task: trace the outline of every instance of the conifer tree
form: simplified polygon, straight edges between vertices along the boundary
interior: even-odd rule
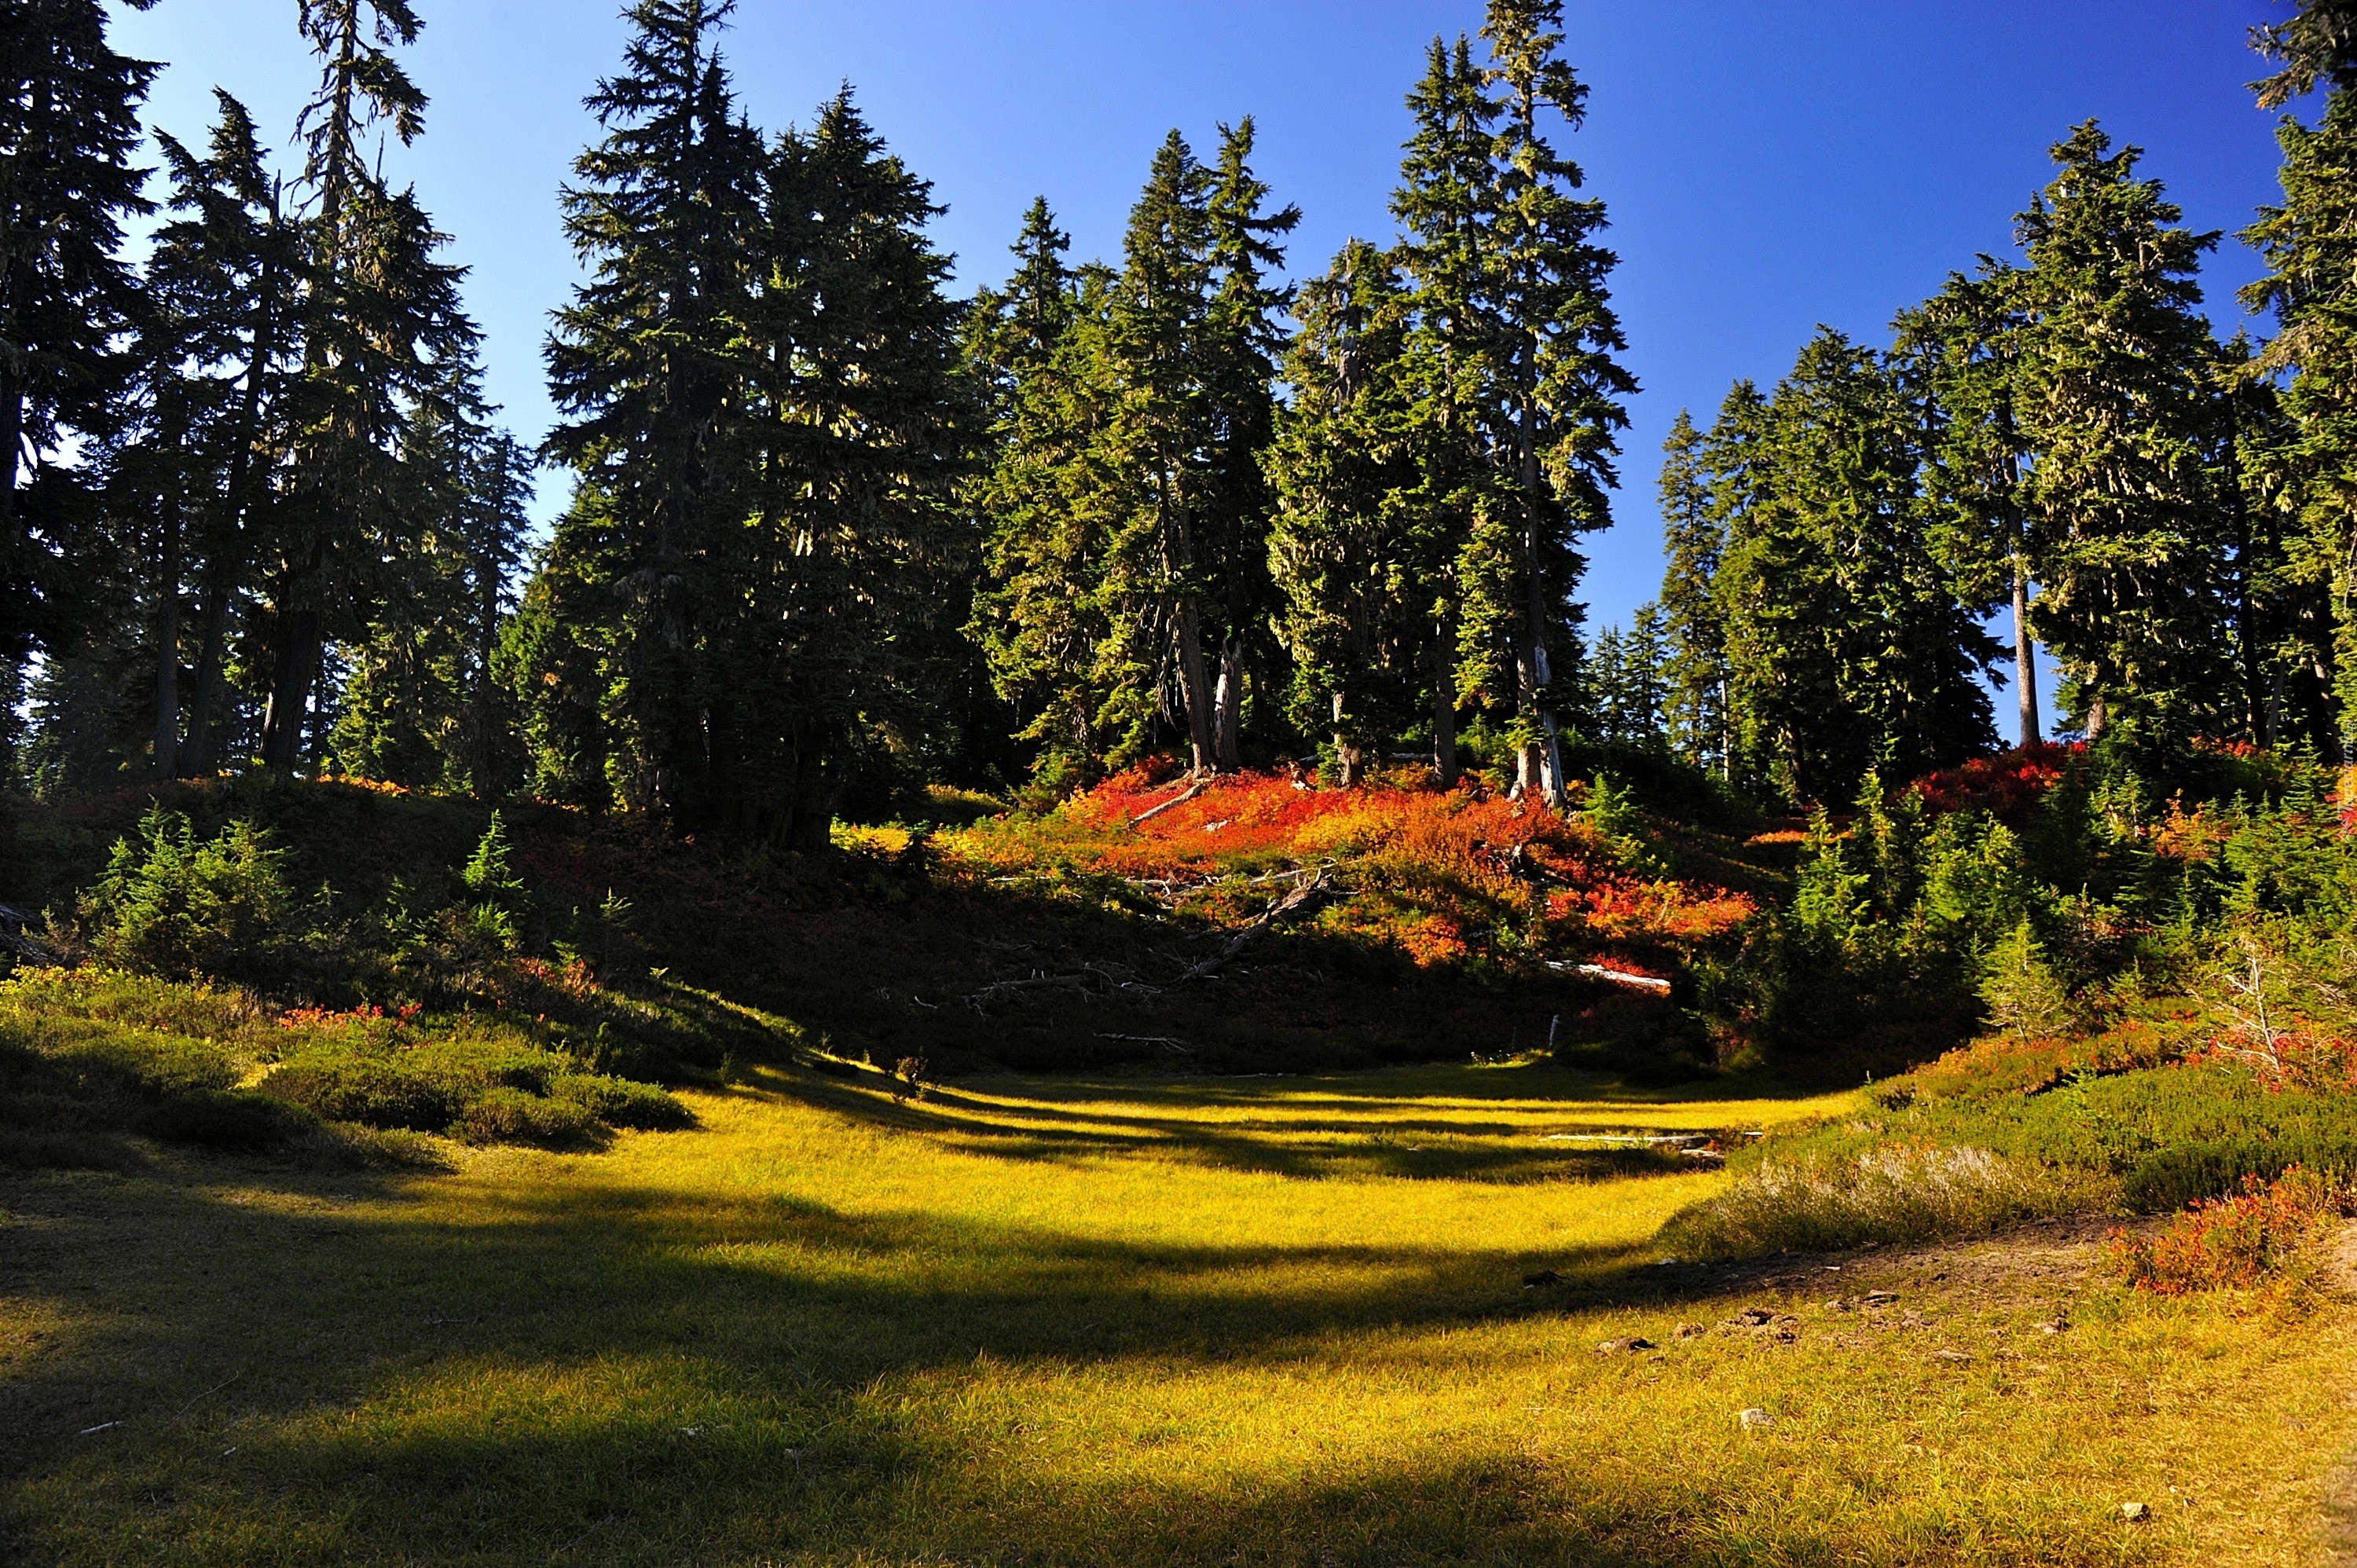
[[[716,811],[707,720],[731,673],[704,655],[705,640],[730,598],[723,543],[744,512],[734,413],[744,396],[737,329],[748,315],[765,156],[759,134],[740,121],[713,39],[732,8],[727,0],[639,0],[622,74],[605,80],[587,102],[606,136],[578,158],[563,202],[567,236],[590,275],[558,316],[546,352],[552,393],[565,419],[549,437],[549,451],[581,477],[574,506],[558,525],[534,607],[578,629],[554,631],[549,652],[584,643],[587,662],[567,654],[560,667],[597,671],[587,685],[544,685],[533,700],[576,712],[558,728],[576,732],[581,704],[597,713],[610,788],[627,804],[664,810],[690,832]],[[566,789],[586,792],[608,781],[575,777]]]
[[[1175,129],[1158,148],[1125,235],[1125,263],[1112,297],[1106,337],[1108,371],[1121,392],[1101,456],[1107,479],[1121,490],[1117,521],[1106,543],[1102,590],[1113,628],[1099,658],[1098,678],[1107,694],[1103,721],[1125,753],[1139,750],[1155,720],[1175,704],[1197,772],[1210,770],[1216,761],[1216,697],[1205,654],[1205,608],[1214,579],[1204,553],[1214,485],[1206,459],[1213,440],[1207,345],[1216,285],[1211,200],[1213,178]]]
[[[91,476],[66,456],[78,441],[109,435],[128,366],[117,345],[139,310],[134,283],[120,252],[125,220],[149,211],[133,156],[142,135],[137,114],[156,67],[119,55],[108,42],[105,7],[96,0],[0,0],[0,671],[12,695],[23,660],[36,646],[59,648],[70,639],[76,595],[59,570],[88,521]]]
[[[2297,15],[2282,22],[2254,27],[2251,41],[2263,56],[2282,64],[2282,70],[2255,85],[2261,108],[2278,108],[2324,84],[2338,93],[2357,86],[2357,0],[2297,0]]]
[[[1718,576],[1738,743],[1749,774],[1789,801],[1845,799],[1870,769],[1908,776],[1978,755],[1991,741],[1988,697],[1978,678],[1996,654],[1932,540],[1919,484],[1926,437],[1917,408],[1878,355],[1823,328],[1762,411]]]
[[[1725,523],[1715,498],[1711,445],[1682,409],[1665,442],[1660,492],[1666,563],[1659,604],[1663,642],[1663,722],[1668,743],[1675,754],[1697,768],[1726,773],[1730,760],[1725,626],[1716,584],[1726,547]]]
[[[1480,416],[1495,355],[1483,316],[1483,281],[1491,264],[1493,125],[1498,113],[1472,60],[1469,42],[1460,35],[1452,48],[1437,38],[1428,51],[1426,73],[1406,100],[1415,124],[1390,209],[1404,231],[1395,252],[1408,288],[1409,327],[1402,346],[1401,373],[1419,477],[1413,502],[1443,544],[1442,558],[1425,582],[1434,620],[1434,665],[1429,677],[1435,770],[1445,788],[1458,779],[1458,714],[1469,693],[1492,685],[1487,660],[1460,667],[1465,597],[1459,557],[1477,522],[1508,504]]]
[[[1273,499],[1264,463],[1274,436],[1277,403],[1273,383],[1287,343],[1283,321],[1294,294],[1270,278],[1285,263],[1280,241],[1300,222],[1297,205],[1269,211],[1270,189],[1250,166],[1257,134],[1250,115],[1233,126],[1220,125],[1221,148],[1208,203],[1215,292],[1206,325],[1206,408],[1212,438],[1199,553],[1210,583],[1208,638],[1218,652],[1212,720],[1214,763],[1226,771],[1242,767],[1242,724],[1247,671],[1265,659],[1265,629],[1275,607],[1266,554]]]
[[[1456,574],[1457,692],[1510,707],[1519,783],[1559,806],[1565,799],[1554,703],[1554,656],[1577,657],[1578,609],[1572,598],[1586,566],[1577,538],[1609,524],[1616,437],[1636,383],[1612,357],[1625,348],[1605,285],[1616,258],[1595,242],[1606,220],[1602,202],[1578,196],[1583,173],[1548,141],[1548,118],[1578,128],[1587,91],[1559,56],[1560,0],[1491,0],[1483,31],[1491,60],[1477,70],[1462,40],[1453,53],[1436,43],[1426,77],[1409,102],[1416,122],[1394,209],[1408,230],[1402,255],[1416,288],[1426,412],[1459,452],[1437,461],[1466,519]]]
[[[374,589],[366,564],[404,548],[405,478],[399,457],[411,412],[443,385],[447,365],[471,352],[477,335],[457,301],[460,272],[435,255],[445,242],[409,190],[394,191],[371,168],[366,137],[381,124],[406,145],[421,132],[425,101],[391,51],[415,40],[422,27],[407,0],[303,0],[300,27],[322,61],[320,85],[297,123],[307,155],[302,184],[309,202],[303,315],[303,366],[291,393],[296,427],[292,491],[278,511],[277,547],[268,575],[271,678],[261,753],[265,766],[291,769],[302,756],[330,639],[359,637]]]
[[[172,220],[158,231],[145,278],[155,320],[168,338],[156,359],[194,381],[188,394],[201,410],[182,460],[190,471],[188,521],[196,557],[194,675],[183,738],[170,768],[185,777],[208,775],[219,768],[229,714],[230,635],[252,585],[256,538],[265,533],[273,470],[288,452],[286,382],[300,349],[297,294],[301,260],[298,231],[287,223],[252,116],[235,98],[217,91],[220,118],[201,159],[167,134],[158,134],[173,183]],[[176,704],[162,688],[178,660],[159,666],[157,746],[163,747],[163,718]]]
[[[967,328],[966,360],[993,403],[988,463],[975,479],[974,503],[982,515],[984,580],[977,589],[972,628],[999,697],[1016,705],[1022,739],[1036,744],[1038,774],[1049,784],[1087,783],[1107,745],[1098,729],[1097,657],[1109,634],[1095,591],[1111,524],[1103,506],[1106,487],[1091,482],[1092,457],[1106,433],[1114,402],[1103,348],[1112,274],[1099,266],[1074,272],[1062,262],[1070,242],[1043,198],[1033,202],[1013,250],[1017,265],[1005,290],[978,295]]]
[[[1650,602],[1639,607],[1627,632],[1609,626],[1598,635],[1586,660],[1589,700],[1596,737],[1612,744],[1651,750],[1664,746],[1665,650],[1660,606]]]
[[[2254,367],[2266,377],[2289,372],[2281,404],[2292,430],[2265,464],[2292,525],[2286,545],[2287,575],[2297,593],[2321,596],[2320,611],[2295,610],[2295,639],[2308,650],[2306,687],[2330,686],[2325,713],[2309,720],[2323,751],[2357,756],[2357,97],[2336,88],[2312,129],[2287,116],[2279,129],[2284,200],[2266,208],[2244,237],[2266,258],[2269,274],[2243,291],[2246,306],[2273,312],[2281,328]],[[2305,625],[2312,614],[2326,624]]]
[[[2173,730],[2201,725],[2216,693],[2237,690],[2224,572],[2231,552],[2229,512],[2216,489],[2222,446],[2231,446],[2218,390],[2216,345],[2199,313],[2198,260],[2217,237],[2186,231],[2158,182],[2136,178],[2137,148],[2121,148],[2090,121],[2052,150],[2061,172],[2017,221],[2029,263],[2011,293],[2022,313],[2013,414],[2033,462],[2024,489],[2033,573],[2042,586],[2030,619],[2064,664],[2068,693],[2093,736],[2125,704]]]
[[[1408,310],[1394,261],[1373,245],[1355,241],[1300,292],[1300,325],[1284,368],[1290,394],[1267,465],[1277,499],[1269,542],[1270,571],[1281,597],[1276,633],[1294,661],[1293,718],[1305,733],[1330,730],[1338,772],[1345,786],[1358,781],[1369,750],[1414,727],[1422,717],[1437,664],[1433,594],[1446,563],[1416,494],[1420,482],[1402,364]]]
[[[754,364],[746,517],[730,566],[741,611],[725,628],[721,676],[734,688],[713,714],[727,744],[724,828],[804,852],[826,849],[836,804],[854,778],[896,756],[923,755],[941,715],[970,611],[971,542],[955,510],[980,434],[981,412],[962,375],[957,310],[942,291],[951,266],[925,232],[942,208],[866,122],[845,90],[822,108],[811,131],[781,137],[770,163],[759,259],[763,281],[747,324]]]
[[[2034,639],[2030,617],[2032,542],[2023,495],[2029,456],[2016,411],[2025,316],[2014,302],[2023,284],[2016,271],[1985,260],[1980,277],[1953,274],[1938,296],[1900,317],[1899,353],[1919,364],[1936,425],[1926,469],[1930,496],[1943,515],[1941,541],[1969,599],[2006,596],[2010,599],[2018,745],[2027,747],[2042,738]]]

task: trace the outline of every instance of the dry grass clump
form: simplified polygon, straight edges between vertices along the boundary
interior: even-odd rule
[[[1846,1158],[1817,1154],[1767,1159],[1737,1178],[1726,1191],[1675,1217],[1663,1230],[1661,1243],[1672,1256],[1700,1259],[1757,1256],[1784,1251],[1832,1251],[1871,1242],[1915,1242],[1988,1234],[2007,1226],[2083,1209],[2101,1200],[2095,1179],[2014,1163],[1981,1148],[1900,1144],[1877,1147]]]

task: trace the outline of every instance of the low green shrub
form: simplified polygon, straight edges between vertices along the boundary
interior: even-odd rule
[[[145,1110],[135,1120],[135,1130],[160,1140],[250,1153],[271,1153],[321,1131],[318,1118],[291,1102],[253,1090],[203,1090],[172,1096]]]
[[[517,1089],[494,1085],[471,1098],[448,1130],[452,1135],[470,1144],[522,1143],[554,1146],[583,1142],[598,1129],[598,1121],[585,1105],[575,1100],[544,1098]]]
[[[607,1076],[574,1073],[559,1076],[550,1083],[547,1092],[551,1097],[579,1105],[587,1115],[609,1127],[647,1131],[677,1130],[693,1124],[694,1119],[685,1105],[675,1097],[655,1086]]]
[[[280,1068],[262,1081],[261,1092],[308,1111],[324,1121],[353,1122],[371,1127],[431,1133],[444,1132],[463,1111],[467,1097],[462,1088],[438,1076],[417,1071],[394,1059],[368,1057],[340,1058],[309,1056]]]
[[[231,822],[214,839],[199,843],[188,816],[156,806],[142,819],[136,833],[118,841],[105,873],[81,903],[93,952],[109,962],[171,978],[211,976],[270,983],[281,978],[287,951],[300,940],[303,913],[284,879],[285,853],[251,822]]]

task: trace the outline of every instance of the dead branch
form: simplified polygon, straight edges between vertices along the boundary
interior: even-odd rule
[[[1276,927],[1329,895],[1329,885],[1327,869],[1323,866],[1275,903],[1257,918],[1232,935],[1218,952],[1196,963],[1179,976],[1175,984],[1211,976]]]
[[[963,996],[963,1000],[979,1015],[986,1015],[989,1005],[1026,993],[1052,990],[1071,990],[1086,994],[1153,996],[1161,989],[1097,965],[1084,965],[1078,971],[1055,973],[1036,971],[1028,977],[995,982]]]
[[[1168,1055],[1192,1055],[1192,1048],[1178,1038],[1169,1036],[1106,1033],[1099,1033],[1093,1037],[1110,1041],[1160,1046]]]
[[[1167,811],[1199,797],[1209,788],[1212,780],[1211,776],[1204,776],[1198,779],[1178,795],[1141,813],[1131,820],[1128,825],[1135,828]]]

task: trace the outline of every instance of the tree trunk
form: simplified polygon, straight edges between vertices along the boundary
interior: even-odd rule
[[[2013,564],[2012,604],[2019,718],[2019,744],[2025,750],[2042,738],[2035,656],[2036,645],[2027,622],[2029,608],[2029,585],[2022,561],[2017,556]]]
[[[1213,697],[1203,652],[1197,608],[1191,596],[1181,601],[1178,628],[1181,695],[1189,731],[1193,772],[1201,773],[1213,768],[1214,746],[1212,729]]]
[[[1215,703],[1214,760],[1220,771],[1241,771],[1241,698],[1244,675],[1241,642],[1232,636],[1222,642]]]
[[[1332,714],[1336,764],[1340,783],[1344,789],[1353,787],[1360,782],[1362,766],[1362,753],[1346,729],[1346,706],[1344,694],[1338,691],[1332,696]]]
[[[232,587],[231,564],[222,544],[208,561],[200,607],[200,641],[188,736],[178,762],[180,777],[208,777],[219,769],[219,713],[224,682],[226,631]]]
[[[1719,703],[1720,767],[1722,779],[1731,784],[1733,774],[1733,727],[1731,705],[1731,682],[1723,675],[1718,683]]]
[[[1528,652],[1520,662],[1523,717],[1538,730],[1540,737],[1523,747],[1519,768],[1522,787],[1540,789],[1549,807],[1559,811],[1566,805],[1554,714],[1546,703],[1545,692],[1552,680],[1546,640],[1548,608],[1545,581],[1540,560],[1540,497],[1542,481],[1532,427],[1536,416],[1531,393],[1523,392],[1517,431],[1525,528],[1523,543]]]
[[[2106,714],[2104,697],[2099,691],[2091,696],[2087,712],[2086,734],[2090,742],[2099,739],[2105,725]]]
[[[262,755],[264,767],[281,771],[293,771],[300,762],[310,703],[320,672],[325,639],[325,613],[315,607],[282,608],[275,617],[273,678],[264,717]]]
[[[156,649],[153,753],[153,772],[157,782],[167,781],[178,775],[180,720],[178,686],[182,563],[180,500],[176,491],[164,498],[159,520],[160,540],[156,634]]]
[[[477,566],[481,576],[476,651],[475,689],[472,694],[472,726],[469,789],[478,800],[489,800],[495,791],[499,764],[497,750],[498,716],[492,667],[498,640],[500,580],[496,564],[487,555]]]
[[[1455,617],[1453,609],[1444,614],[1438,639],[1433,695],[1433,763],[1437,781],[1443,789],[1454,789],[1459,779],[1456,719],[1456,684],[1454,675]]]

